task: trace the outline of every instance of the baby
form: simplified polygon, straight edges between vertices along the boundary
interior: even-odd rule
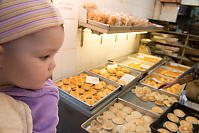
[[[28,105],[30,109],[33,123],[33,133],[55,133],[58,122],[58,99],[59,97],[57,89],[49,78],[52,76],[53,70],[55,67],[54,56],[61,46],[63,42],[64,37],[64,33],[62,25],[63,24],[62,20],[56,12],[52,5],[46,0],[0,0],[0,94],[5,94]]]

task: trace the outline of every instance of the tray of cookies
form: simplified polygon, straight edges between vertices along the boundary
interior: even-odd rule
[[[168,77],[176,79],[178,77],[184,73],[183,71],[178,70],[163,66],[161,66],[156,70],[153,72],[167,77]]]
[[[55,85],[58,86],[63,93],[64,95],[64,97],[69,98],[80,105],[82,107],[88,110],[91,110],[96,107],[102,102],[108,99],[109,97],[118,92],[121,87],[121,85],[117,83],[111,81],[101,77],[97,77],[91,73],[86,72],[82,72],[82,73],[76,75],[68,78],[65,78],[59,81],[55,82]]]
[[[153,72],[151,73],[141,80],[140,83],[145,85],[148,86],[152,87],[156,89],[162,84],[166,82],[172,81],[174,79],[169,77],[167,77]],[[176,84],[171,87],[166,89],[161,89],[159,90],[165,91],[169,93],[173,94],[179,97],[184,89],[185,88],[185,84],[183,85]]]
[[[177,133],[198,133],[199,131],[199,111],[193,109],[181,104],[176,102],[177,103],[175,103],[155,121],[150,125],[152,132],[153,133],[168,133],[172,132]]]
[[[167,67],[178,70],[184,72],[188,70],[189,69],[191,68],[189,67],[181,64],[173,63],[175,62],[170,62],[166,64],[163,66]]]
[[[131,58],[136,59],[151,63],[156,64],[162,61],[164,59],[156,56],[140,53],[136,53],[128,56]]]
[[[154,88],[139,84],[139,85],[133,87],[132,90],[120,97],[120,98],[125,100],[131,103],[138,105],[143,108],[147,110],[155,113],[159,115],[160,115],[172,105],[173,103],[178,101],[179,99],[178,97],[172,94],[163,91],[157,90],[159,89],[154,89]]]
[[[103,64],[94,68],[89,69],[88,72],[90,72],[94,74],[96,74],[96,76],[101,76],[108,79],[114,81],[112,82],[116,82],[122,85],[123,87],[124,85],[123,90],[125,86],[126,89],[127,88],[131,86],[131,84],[135,83],[137,81],[142,77],[141,72],[139,72],[133,69],[127,67],[112,63],[105,63],[107,64]]]
[[[142,133],[146,132],[150,132],[149,124],[159,117],[155,114],[150,112],[136,105],[129,103],[126,101],[119,98],[118,98],[114,100],[100,111],[85,122],[81,125],[82,128],[91,133],[105,132],[116,133],[114,132],[123,133],[142,132]]]

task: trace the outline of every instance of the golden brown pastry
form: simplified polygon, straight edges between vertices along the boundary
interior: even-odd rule
[[[91,72],[98,74],[100,74],[100,70],[98,69],[92,69]]]
[[[141,113],[137,111],[134,111],[131,113],[132,117],[132,118],[137,119],[141,118],[142,116],[142,114]]]
[[[153,118],[147,115],[144,115],[142,118],[145,122],[151,124],[153,120],[151,119]]]
[[[193,133],[191,128],[187,126],[183,125],[182,124],[179,128],[180,133]]]
[[[95,84],[94,87],[96,90],[100,90],[103,89],[103,85],[101,84]]]
[[[115,117],[114,113],[111,112],[111,111],[107,111],[103,113],[103,118],[106,119],[111,119]]]
[[[130,70],[126,68],[121,68],[121,71],[128,74],[130,73]]]
[[[118,84],[119,83],[122,85],[126,85],[126,82],[122,81],[123,80],[118,80]]]
[[[196,117],[190,116],[188,116],[184,119],[187,121],[193,124],[198,124],[198,119]]]
[[[122,77],[125,73],[121,71],[117,71],[116,74],[117,77]]]
[[[59,81],[55,83],[56,86],[61,87],[63,84],[63,82],[61,81]]]
[[[63,90],[68,93],[71,91],[71,87],[68,85],[64,85],[60,88]]]
[[[157,107],[152,107],[151,111],[157,114],[161,114],[165,111],[161,108],[156,106]]]
[[[108,87],[107,88],[113,91],[114,89],[115,91],[116,87],[110,84],[106,86]]]
[[[119,110],[123,110],[121,109],[125,106],[123,104],[119,103],[114,103],[114,107],[118,109]]]
[[[173,132],[177,132],[178,131],[178,127],[175,123],[167,121],[167,123],[166,121],[164,125],[169,131]]]
[[[125,133],[127,128],[123,125],[117,125],[116,128],[116,133]]]
[[[100,133],[100,130],[95,127],[90,127],[88,130],[89,133]]]
[[[127,133],[133,133],[136,129],[136,124],[134,123],[128,122],[130,123],[127,123],[125,124],[126,130]]]
[[[113,68],[111,68],[106,71],[111,74],[115,74],[117,70]]]
[[[114,125],[111,121],[105,121],[103,124],[103,128],[109,130],[113,129]]]
[[[179,119],[176,115],[172,113],[168,113],[167,116],[168,119],[173,122],[178,123]]]
[[[106,72],[102,73],[100,73],[100,75],[106,78],[109,78],[110,76],[110,74]]]
[[[118,117],[114,117],[113,119],[112,117],[112,121],[116,124],[120,125],[124,123],[124,120],[122,118]]]
[[[186,126],[192,129],[193,127],[192,123],[189,122],[185,120],[181,120],[180,123],[180,125],[185,126]]]
[[[185,115],[185,114],[182,110],[178,109],[176,109],[175,108],[174,113],[177,117],[184,117]]]
[[[125,107],[122,108],[122,112],[123,111],[128,114],[131,114],[132,110],[130,107],[125,106]]]
[[[168,130],[161,128],[157,130],[158,132],[163,133],[172,133],[168,131]]]
[[[117,82],[118,80],[119,79],[115,76],[110,76],[109,79]]]
[[[102,128],[102,124],[95,120],[92,120],[90,125],[92,126],[90,127],[96,127],[97,129],[101,129]]]
[[[99,85],[100,83],[103,87],[104,89],[106,87],[106,83],[103,81],[99,81]]]

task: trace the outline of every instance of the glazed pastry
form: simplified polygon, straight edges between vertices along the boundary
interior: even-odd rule
[[[62,80],[63,84],[68,85],[70,84],[70,79],[66,78]]]
[[[163,133],[172,133],[168,131],[168,130],[161,128],[157,130],[158,132]]]
[[[122,77],[125,73],[121,71],[117,71],[116,74],[117,77]]]
[[[191,128],[187,126],[181,125],[179,128],[180,133],[193,133]]]
[[[106,86],[108,87],[107,88],[111,90],[115,90],[116,88],[116,87],[110,84]]]
[[[97,96],[102,97],[102,98],[106,96],[106,93],[104,92],[99,92],[98,91]]]
[[[138,119],[142,117],[142,114],[141,113],[137,111],[133,111],[131,114],[133,119]]]
[[[111,121],[105,121],[103,124],[103,128],[109,130],[113,129],[114,125]]]
[[[100,74],[100,70],[98,69],[92,69],[91,72],[98,74]]]
[[[113,91],[107,88],[106,89],[105,88],[103,92],[107,94],[105,95],[107,95]]]
[[[173,132],[177,132],[178,131],[178,127],[175,123],[167,121],[167,123],[166,121],[164,125],[169,131]]]
[[[71,91],[71,87],[68,85],[64,85],[60,88],[63,90],[68,93]]]
[[[116,126],[116,133],[125,133],[127,128],[123,125],[120,125]]]
[[[96,104],[94,103],[96,102],[91,99],[86,99],[85,102],[90,105]]]
[[[114,117],[113,119],[112,117],[112,121],[116,124],[120,125],[124,123],[124,120],[122,118],[118,117]]]
[[[104,89],[106,87],[106,83],[103,81],[99,81],[99,85],[100,83],[103,87]]]
[[[98,92],[94,89],[92,88],[87,91],[92,94],[93,95],[94,95]]]
[[[114,107],[118,109],[119,110],[123,110],[121,109],[125,106],[123,104],[119,103],[114,103]]]
[[[173,122],[178,123],[179,119],[176,115],[172,113],[168,113],[167,116],[168,119]]]
[[[95,84],[94,87],[96,90],[100,90],[103,89],[103,85],[101,84]]]
[[[187,121],[193,124],[198,124],[198,119],[196,117],[190,116],[188,116],[184,119]]]
[[[144,115],[142,118],[145,122],[151,124],[153,120],[151,119],[153,118],[147,115]]]
[[[174,112],[175,115],[179,117],[184,117],[185,115],[185,114],[182,110],[178,109],[175,109]]]

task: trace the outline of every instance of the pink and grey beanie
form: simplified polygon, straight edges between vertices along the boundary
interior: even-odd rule
[[[55,26],[63,24],[63,22],[60,16],[52,5],[48,0],[0,0],[0,44],[2,44],[16,39],[32,33],[46,28]]]

